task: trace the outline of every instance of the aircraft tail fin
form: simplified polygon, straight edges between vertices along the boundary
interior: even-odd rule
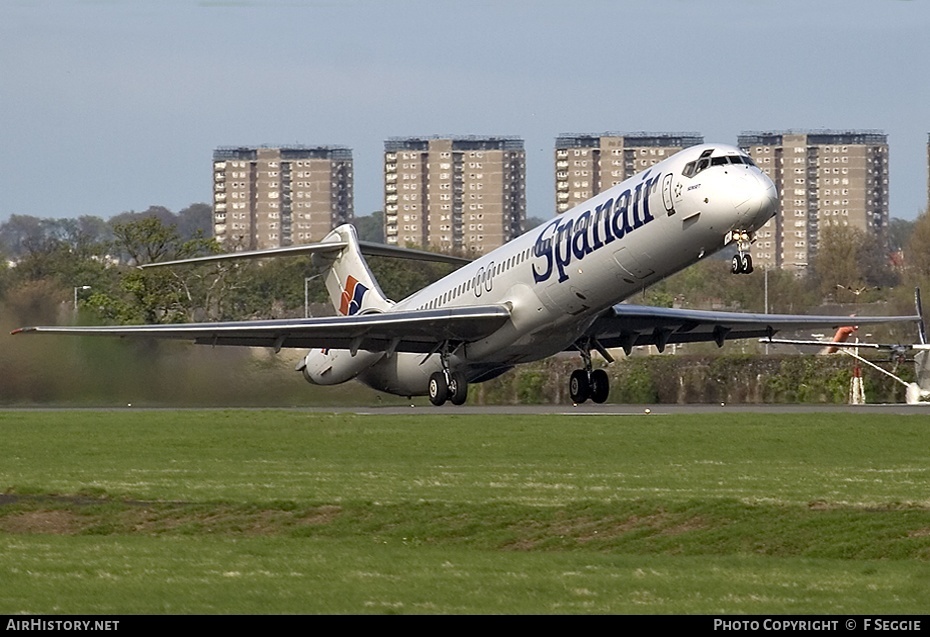
[[[326,287],[332,304],[338,314],[348,316],[361,313],[386,311],[393,305],[392,301],[386,298],[375,279],[362,255],[355,229],[351,224],[345,224],[334,229],[322,242],[333,240],[346,244],[339,252],[318,253],[313,255],[314,263],[322,270]]]

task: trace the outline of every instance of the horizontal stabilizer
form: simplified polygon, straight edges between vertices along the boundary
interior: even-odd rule
[[[144,264],[138,267],[147,268],[199,264],[222,261],[257,259],[315,254],[336,254],[350,245],[347,241],[335,240],[325,240],[317,243],[261,250],[224,253],[186,259]],[[377,243],[360,241],[358,245],[363,255],[463,265],[471,262],[472,260],[447,254],[404,248]]]
[[[169,266],[198,264],[223,261],[257,259],[284,256],[297,256],[311,254],[337,253],[348,245],[346,242],[332,241],[297,246],[293,246],[263,250],[233,252],[169,261],[148,263],[138,266],[143,269]]]

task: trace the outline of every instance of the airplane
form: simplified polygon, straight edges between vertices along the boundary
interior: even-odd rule
[[[201,344],[310,349],[295,368],[312,384],[333,385],[355,379],[375,389],[400,396],[428,396],[433,405],[465,403],[469,384],[491,380],[518,365],[568,351],[578,352],[582,363],[568,378],[571,401],[605,403],[609,393],[608,373],[592,365],[592,351],[612,363],[611,348],[622,348],[628,356],[635,346],[654,345],[661,353],[668,344],[713,341],[720,347],[729,339],[771,337],[782,331],[847,326],[850,317],[763,314],[661,308],[624,303],[639,291],[735,243],[731,271],[737,275],[753,270],[750,249],[758,229],[776,213],[778,202],[775,185],[743,150],[722,143],[691,146],[482,256],[397,303],[385,297],[364,260],[363,253],[427,259],[425,254],[397,247],[359,242],[352,225],[338,226],[316,244],[219,255],[148,265],[162,267],[222,260],[310,253],[322,276],[337,317],[179,324],[18,328],[13,332],[183,339]],[[919,321],[919,316],[858,318],[857,324]]]

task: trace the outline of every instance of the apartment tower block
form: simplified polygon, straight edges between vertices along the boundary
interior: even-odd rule
[[[525,152],[522,139],[506,137],[469,137],[417,137],[391,138],[384,143],[384,215],[385,241],[391,245],[431,248],[460,254],[481,255],[522,234],[526,213],[525,182]]]
[[[889,172],[887,135],[878,131],[863,131],[745,132],[739,135],[738,144],[775,183],[780,201],[778,212],[758,233],[752,250],[756,268],[782,268],[803,275],[816,254],[821,230],[830,225],[855,227],[880,241],[886,241],[889,218]]]
[[[321,240],[333,227],[353,221],[353,164],[351,150],[339,147],[263,147],[220,147],[213,153],[214,193],[214,237],[228,250],[257,250],[311,243]]]
[[[556,213],[562,213],[603,191],[687,147],[703,143],[703,137],[695,133],[604,133],[600,134],[563,134],[556,138],[555,154]]]

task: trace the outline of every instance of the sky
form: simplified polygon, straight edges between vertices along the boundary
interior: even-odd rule
[[[876,129],[889,135],[891,216],[912,220],[927,207],[927,143],[930,130],[930,3],[913,0],[479,0],[455,2],[444,0],[4,0],[0,5],[0,224],[15,213],[44,217],[110,216],[159,204],[175,211],[212,198],[212,152],[219,146],[262,145],[344,146],[353,149],[356,217],[382,209],[384,140],[393,137],[448,135],[511,136],[522,138],[526,147],[528,217],[554,215],[553,153],[555,138],[562,133],[637,132],[697,132],[707,141],[734,144],[741,131]]]

